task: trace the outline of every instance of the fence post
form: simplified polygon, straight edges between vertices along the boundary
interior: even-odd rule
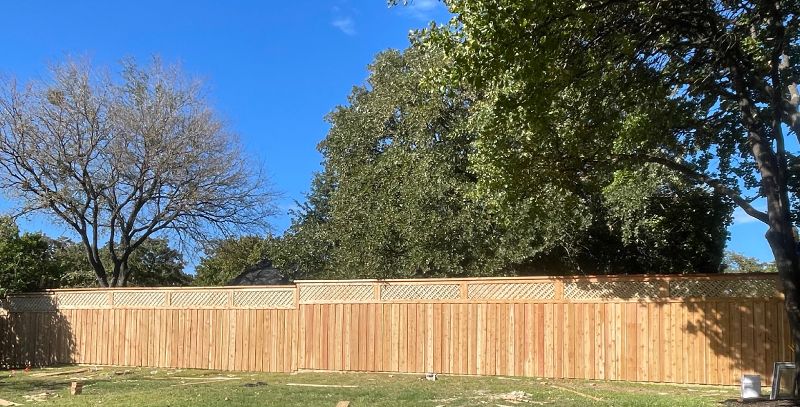
[[[670,284],[671,278],[667,278],[662,280],[659,283],[659,290],[658,295],[662,298],[666,298],[670,297]]]
[[[557,280],[553,280],[554,286],[554,299],[557,300],[563,300],[564,298],[564,284],[562,279],[555,279]]]
[[[381,302],[381,289],[380,282],[374,282],[373,285],[373,298],[375,302]]]
[[[293,320],[294,324],[292,324],[292,343],[290,344],[291,350],[291,356],[290,354],[291,362],[290,371],[293,373],[299,371],[299,341],[304,338],[300,338],[300,311],[299,296],[300,286],[294,282],[294,309],[292,312],[294,316]]]

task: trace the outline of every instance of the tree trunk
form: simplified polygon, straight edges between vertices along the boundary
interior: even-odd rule
[[[93,261],[90,257],[90,262],[93,268],[94,268],[96,280],[100,287],[109,287],[109,283],[106,272],[102,265]]]
[[[765,235],[773,253],[781,282],[785,299],[784,303],[790,327],[794,351],[794,361],[797,367],[800,367],[800,257],[798,253],[798,245],[794,238],[791,227],[791,223],[777,228],[771,227]],[[794,376],[794,397],[798,398],[800,387],[800,371]]]
[[[106,277],[98,275],[96,271],[96,279],[100,287],[109,287],[109,284]]]
[[[120,282],[119,286],[123,287],[127,286],[130,270],[128,266],[127,259],[121,263],[120,270]]]

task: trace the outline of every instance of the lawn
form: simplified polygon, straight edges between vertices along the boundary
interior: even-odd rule
[[[88,405],[117,406],[141,405],[146,406],[276,406],[333,407],[341,400],[350,401],[350,407],[373,406],[498,406],[503,407],[549,405],[556,406],[712,406],[737,395],[736,387],[728,387],[650,384],[577,380],[557,380],[526,378],[441,376],[435,381],[427,381],[420,375],[359,373],[308,373],[286,374],[224,372],[201,370],[69,366],[51,369],[34,369],[29,372],[0,371],[0,399],[27,405],[83,406]],[[72,381],[81,381],[84,385],[83,394],[75,396],[70,394],[69,388]]]

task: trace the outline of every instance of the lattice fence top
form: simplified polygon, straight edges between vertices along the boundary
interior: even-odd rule
[[[155,308],[167,306],[167,293],[156,291],[151,292],[141,291],[123,291],[119,292],[113,292],[113,303],[115,306]]]
[[[467,298],[476,300],[483,299],[495,300],[508,299],[514,300],[533,299],[555,299],[555,284],[551,282],[545,283],[472,283],[468,284]]]
[[[611,299],[627,299],[642,298],[646,299],[655,298],[660,296],[660,282],[654,281],[599,281],[595,282],[589,281],[578,281],[564,283],[564,298],[578,300]]]
[[[38,295],[36,296],[13,296],[8,299],[7,305],[9,310],[15,312],[38,311],[52,311],[57,309],[57,305],[55,300],[55,296],[49,295]]]
[[[97,291],[91,292],[58,292],[55,297],[59,308],[105,308],[110,306],[109,297],[108,292]]]
[[[435,300],[460,299],[460,285],[456,284],[426,284],[420,285],[386,284],[380,286],[380,299],[384,301],[411,300]]]
[[[52,311],[58,309],[92,309],[115,308],[242,308],[288,309],[295,307],[295,287],[278,288],[230,289],[167,290],[115,289],[110,290],[64,291],[56,291],[51,294],[31,294],[10,296],[7,302],[8,310],[15,312],[36,311]]]
[[[41,311],[46,312],[63,309],[142,308],[205,308],[228,309],[232,308],[295,309],[298,304],[408,302],[513,302],[536,301],[601,301],[606,300],[637,301],[679,301],[692,298],[780,298],[778,277],[766,274],[755,275],[686,276],[606,277],[582,278],[510,278],[474,279],[314,281],[302,282],[292,286],[255,287],[251,288],[179,288],[87,290],[55,290],[37,294],[11,295],[0,307],[12,312]]]
[[[333,303],[356,302],[367,302],[374,299],[374,289],[372,284],[351,284],[346,285],[316,285],[300,286],[299,293],[299,299],[300,303]]]
[[[670,294],[671,297],[743,297],[747,298],[772,297],[779,295],[779,288],[777,282],[772,279],[743,279],[739,280],[681,280],[669,282]]]
[[[228,294],[223,291],[181,291],[172,294],[171,305],[179,307],[217,308],[224,308],[228,303]]]
[[[233,306],[239,308],[282,308],[289,309],[295,307],[294,300],[294,289],[287,290],[272,290],[268,291],[260,290],[249,290],[235,291],[233,294]]]

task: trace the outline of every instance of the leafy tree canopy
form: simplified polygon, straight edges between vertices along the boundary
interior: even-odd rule
[[[456,83],[465,80],[486,96],[476,108],[475,120],[480,136],[476,143],[475,166],[486,191],[507,191],[503,198],[548,202],[553,192],[573,203],[577,181],[586,177],[601,180],[616,171],[632,171],[652,164],[723,196],[768,227],[767,236],[781,280],[798,363],[800,359],[800,257],[792,230],[800,215],[797,156],[800,139],[800,93],[798,89],[800,37],[800,2],[650,0],[642,1],[568,0],[537,2],[505,0],[447,0],[454,17],[449,25],[434,27],[417,37],[419,42],[435,49],[444,49],[455,61],[448,78]],[[766,200],[766,210],[758,210],[751,203],[758,198]]]
[[[191,283],[193,277],[183,272],[185,264],[182,253],[171,247],[166,239],[149,239],[138,246],[129,259],[130,274],[129,285],[134,286],[156,287],[161,286],[185,286]],[[96,287],[97,283],[94,271],[87,259],[81,244],[64,239],[50,241],[53,248],[53,258],[60,273],[60,287]]]
[[[64,238],[52,239],[40,233],[20,233],[15,221],[9,217],[0,217],[0,296],[10,292],[26,292],[54,288],[93,287],[97,286],[94,270],[89,263],[82,245]],[[191,277],[183,272],[184,262],[181,253],[170,247],[165,239],[149,239],[137,248],[130,258],[131,276],[130,284],[137,286],[175,286],[188,285],[191,281]]]
[[[194,284],[202,286],[224,285],[229,281],[247,269],[260,263],[265,259],[269,258],[270,239],[256,236],[245,236],[237,238],[222,239],[210,242],[196,269]]]
[[[288,230],[279,238],[274,239],[269,248],[269,255],[275,267],[283,271],[290,280],[315,277],[328,278],[333,275],[331,258],[335,246],[334,237],[329,229],[330,213],[330,199],[331,193],[334,188],[333,181],[328,172],[316,173],[312,180],[311,189],[307,195],[305,202],[297,203],[298,208],[292,211],[292,223]]]
[[[53,254],[48,243],[48,239],[40,233],[26,233],[20,234],[18,227],[11,217],[0,217],[0,297],[10,292],[22,292],[33,291],[45,288],[53,288],[59,286],[59,270],[53,262]]]
[[[452,67],[452,60],[435,48],[416,45],[403,52],[385,51],[376,57],[366,86],[354,88],[347,105],[337,107],[328,117],[332,128],[320,147],[324,157],[324,171],[316,176],[307,202],[301,206],[289,231],[275,246],[281,250],[273,255],[278,266],[298,268],[305,275],[321,275],[326,278],[458,276],[585,272],[589,273],[714,272],[718,271],[730,212],[729,204],[718,194],[709,193],[658,167],[647,166],[597,177],[585,174],[554,185],[545,177],[537,181],[538,195],[511,194],[511,190],[482,182],[480,147],[485,96],[465,82],[452,83],[442,76],[442,67]]]
[[[725,272],[734,273],[762,273],[777,272],[774,262],[762,262],[756,258],[751,257],[735,252],[728,251],[725,255],[724,262],[725,268]]]

